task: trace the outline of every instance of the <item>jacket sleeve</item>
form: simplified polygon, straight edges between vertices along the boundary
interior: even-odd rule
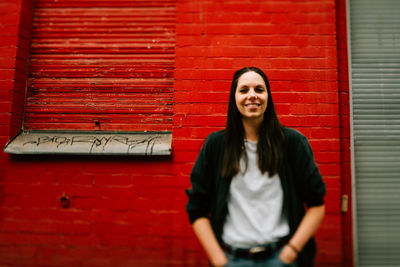
[[[191,188],[186,190],[186,194],[188,195],[188,201],[186,206],[186,210],[188,214],[190,222],[192,223],[196,220],[201,217],[209,217],[210,209],[210,204],[213,185],[212,179],[213,175],[213,151],[212,147],[211,134],[206,140],[199,154],[197,159],[191,172],[190,178],[191,182]]]
[[[296,144],[294,145],[295,149],[295,153],[292,153],[293,160],[294,164],[294,170],[300,195],[301,195],[303,200],[307,205],[309,207],[315,206],[319,206],[324,204],[324,198],[326,190],[322,177],[316,164],[314,158],[310,145],[306,137],[302,134],[298,133],[295,139]]]

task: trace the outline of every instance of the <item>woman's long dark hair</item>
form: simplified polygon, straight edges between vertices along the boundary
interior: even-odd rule
[[[222,169],[222,177],[230,179],[240,171],[240,159],[242,155],[244,146],[244,128],[242,123],[241,114],[238,109],[236,104],[235,95],[239,78],[245,73],[251,71],[255,72],[260,75],[263,79],[267,88],[268,96],[267,107],[264,113],[263,120],[259,128],[257,148],[258,160],[258,166],[262,173],[268,171],[270,177],[278,173],[283,161],[283,147],[284,136],[282,128],[275,111],[269,84],[267,77],[261,69],[254,67],[246,67],[237,71],[234,75],[231,86],[224,142],[224,153]]]

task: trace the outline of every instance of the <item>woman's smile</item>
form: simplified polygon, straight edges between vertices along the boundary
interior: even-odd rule
[[[245,106],[250,107],[258,107],[262,105],[258,103],[248,103],[250,104],[245,104]]]

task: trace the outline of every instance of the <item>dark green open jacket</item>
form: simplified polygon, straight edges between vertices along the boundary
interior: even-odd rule
[[[306,137],[301,134],[297,131],[289,128],[284,128],[285,141],[284,144],[284,162],[279,172],[284,194],[284,200],[283,207],[288,219],[290,230],[290,235],[293,235],[305,213],[304,203],[309,207],[324,205],[325,185],[315,163],[312,151]],[[221,174],[223,154],[224,131],[218,131],[209,135],[204,144],[199,154],[191,173],[191,180],[192,188],[186,191],[189,197],[186,209],[191,223],[201,217],[205,217],[209,218],[214,232],[218,241],[222,242],[222,233],[227,211],[227,201],[230,185],[230,180],[220,178]],[[306,267],[313,266],[313,262],[316,251],[316,245],[313,237],[303,249],[298,258],[297,262],[299,267]]]

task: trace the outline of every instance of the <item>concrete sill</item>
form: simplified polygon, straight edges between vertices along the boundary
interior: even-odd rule
[[[15,137],[8,142],[4,148],[4,152],[12,154],[66,154],[89,155],[170,155],[172,151],[171,146],[172,136],[172,132],[116,132],[94,131],[90,132],[74,131],[22,131]]]

